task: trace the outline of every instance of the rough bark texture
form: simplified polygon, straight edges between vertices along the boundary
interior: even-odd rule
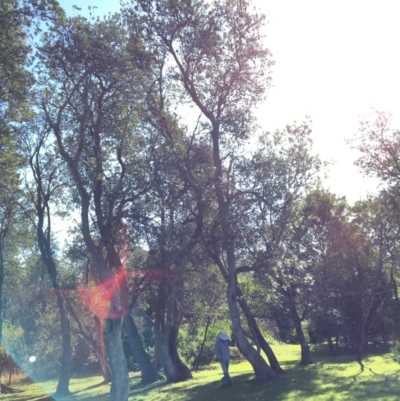
[[[104,336],[107,355],[111,371],[112,377],[111,387],[109,401],[123,401],[128,400],[130,387],[129,384],[129,378],[127,365],[121,340],[122,318],[118,319],[105,319]]]
[[[149,384],[154,382],[158,380],[158,375],[156,370],[154,366],[151,361],[150,357],[145,350],[143,346],[141,338],[133,318],[131,314],[127,314],[124,318],[123,326],[127,335],[132,353],[134,358],[138,364],[141,372],[141,384]]]

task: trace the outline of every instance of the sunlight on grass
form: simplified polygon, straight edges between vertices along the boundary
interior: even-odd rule
[[[144,401],[212,401],[227,400],[231,401],[264,400],[268,399],[278,401],[319,400],[324,401],[343,400],[381,400],[394,401],[400,399],[400,386],[398,385],[400,377],[399,364],[395,360],[393,354],[377,355],[366,357],[364,361],[364,371],[351,355],[332,356],[326,353],[315,353],[314,357],[315,363],[306,367],[299,366],[300,350],[297,345],[275,345],[273,349],[286,372],[279,380],[261,385],[255,382],[251,366],[248,362],[233,362],[230,368],[233,384],[232,388],[223,388],[220,381],[222,374],[219,364],[214,364],[206,369],[195,372],[193,380],[175,384],[166,384],[162,381],[146,386],[139,385],[140,378],[135,374],[131,379],[131,391],[129,401]],[[62,400],[80,400],[103,401],[108,400],[109,385],[100,385],[102,377],[71,379],[70,389],[73,395]],[[43,399],[44,395],[54,393],[57,384],[55,380],[37,384],[14,386],[25,392],[1,396],[1,401],[35,401]]]

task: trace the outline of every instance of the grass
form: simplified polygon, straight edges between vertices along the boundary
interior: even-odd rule
[[[393,354],[371,355],[364,359],[364,371],[353,357],[346,355],[331,356],[324,352],[315,352],[314,357],[315,363],[306,367],[299,366],[300,354],[299,346],[291,345],[278,345],[273,348],[286,373],[282,378],[274,382],[263,384],[256,383],[250,364],[246,362],[231,363],[230,370],[234,385],[230,388],[222,388],[220,381],[222,374],[217,364],[195,373],[192,380],[182,383],[165,385],[162,381],[146,386],[140,386],[138,376],[131,377],[130,401],[205,401],[227,400],[231,401],[260,400],[288,401],[309,400],[333,401],[348,400],[400,400],[400,365]],[[101,377],[71,379],[70,389],[73,395],[62,400],[104,401],[108,400],[109,385],[100,385]],[[38,401],[55,391],[57,381],[50,381],[42,383],[16,386],[25,392],[1,396],[1,401]]]

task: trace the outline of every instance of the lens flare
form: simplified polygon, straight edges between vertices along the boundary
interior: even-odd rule
[[[36,361],[36,356],[30,356],[29,358],[29,362],[32,363]]]

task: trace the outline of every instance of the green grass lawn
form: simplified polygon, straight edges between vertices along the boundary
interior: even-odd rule
[[[281,345],[272,347],[286,372],[281,379],[270,383],[260,384],[255,382],[251,367],[247,362],[232,363],[230,370],[234,386],[222,389],[220,381],[222,375],[218,364],[193,374],[193,380],[181,383],[169,385],[160,382],[147,386],[141,386],[137,376],[131,378],[131,391],[129,400],[142,401],[182,400],[193,401],[249,401],[267,400],[282,401],[319,400],[323,401],[350,400],[400,400],[400,364],[394,360],[394,354],[373,355],[365,357],[364,362],[365,367],[362,372],[359,364],[354,361],[354,356],[329,356],[325,353],[314,353],[314,363],[306,367],[299,366],[300,354],[299,346],[291,345]],[[100,385],[101,377],[71,379],[70,389],[73,394],[63,400],[77,400],[106,401],[110,385]],[[12,386],[25,392],[1,396],[1,401],[32,401],[39,400],[55,391],[57,381],[49,381],[44,383],[16,386]]]

